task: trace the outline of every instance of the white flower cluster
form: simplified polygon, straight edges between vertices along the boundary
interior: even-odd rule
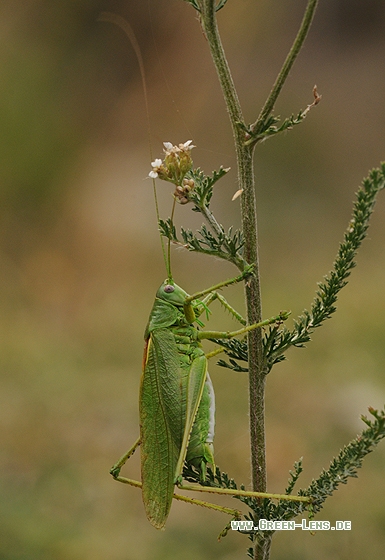
[[[152,169],[148,176],[154,179],[159,178],[179,184],[186,172],[190,170],[192,165],[192,161],[190,152],[195,147],[192,143],[192,139],[176,146],[169,142],[163,142],[165,155],[164,162],[162,159],[158,158],[151,162]]]

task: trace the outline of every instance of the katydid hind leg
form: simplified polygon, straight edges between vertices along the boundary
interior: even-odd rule
[[[249,491],[236,489],[222,488],[206,486],[202,486],[195,484],[183,484],[178,487],[183,490],[194,491],[222,495],[228,495],[233,497],[240,496],[255,498],[266,498],[279,500],[303,502],[306,503],[312,502],[310,496],[295,496],[284,494],[279,494],[260,492]]]
[[[215,469],[214,451],[214,447],[213,443],[215,430],[215,397],[213,385],[208,371],[206,371],[206,376],[204,388],[199,406],[191,432],[188,447],[186,458],[186,464],[193,467],[199,471],[201,483],[206,481],[206,469],[208,463],[213,469]]]
[[[286,320],[289,316],[290,312],[283,311],[278,315],[272,317],[255,324],[249,325],[235,331],[210,331],[206,330],[202,331],[198,331],[197,336],[199,340],[208,339],[230,339],[240,335],[244,335],[253,330],[261,328],[275,323],[279,324]]]
[[[206,409],[207,377],[207,359],[200,349],[199,354],[193,360],[189,369],[186,387],[186,411],[184,429],[182,443],[179,457],[175,473],[175,482],[181,481],[183,467],[186,457],[191,461],[202,454],[202,448],[201,433],[205,428],[203,424],[207,423],[206,433],[202,439],[206,439],[209,422],[205,422],[209,413]]]
[[[121,468],[122,468],[127,461],[135,452],[137,448],[140,444],[141,442],[139,437],[135,442],[131,448],[116,462],[110,470],[110,474],[115,478],[119,476]]]

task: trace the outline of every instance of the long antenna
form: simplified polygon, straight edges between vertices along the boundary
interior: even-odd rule
[[[116,25],[122,29],[128,38],[133,48],[138,61],[140,71],[145,102],[147,121],[147,130],[150,156],[153,161],[153,155],[151,137],[151,129],[147,91],[146,79],[143,60],[140,48],[134,32],[128,21],[121,16],[117,14],[109,12],[101,12],[96,21],[102,21],[109,22]],[[172,280],[171,272],[170,257],[171,252],[170,245],[170,239],[168,245],[168,258],[167,258],[162,235],[159,231],[162,252],[169,281]],[[152,179],[157,222],[159,224],[160,217],[157,193],[155,179]],[[174,201],[172,216],[174,215],[175,201]]]
[[[167,259],[168,265],[168,277],[170,281],[172,281],[171,266],[171,237],[168,238],[168,243],[167,247],[168,251]],[[174,223],[174,216],[176,203],[176,199],[174,196],[173,200],[173,204],[172,207],[171,216],[170,221],[171,219],[171,225],[175,224]]]

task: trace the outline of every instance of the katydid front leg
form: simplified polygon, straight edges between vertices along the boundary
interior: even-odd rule
[[[204,303],[199,301],[201,297],[208,295],[208,301],[210,304],[213,299],[210,295],[227,286],[241,282],[245,280],[252,275],[253,265],[248,265],[242,273],[238,276],[228,279],[206,289],[195,293],[189,296],[187,293],[183,303],[184,313],[187,321],[192,324],[196,319],[193,302],[197,300],[199,311],[199,303]],[[243,318],[234,310],[229,306],[237,318],[238,315],[241,319],[241,323]],[[223,298],[219,297],[220,300],[227,301]],[[198,317],[200,314],[198,310]]]
[[[213,291],[205,297],[202,301],[198,301],[194,306],[194,310],[196,318],[200,317],[204,311],[208,312],[208,308],[214,300],[218,300],[221,305],[239,322],[245,326],[246,326],[246,321],[239,312],[236,311],[218,291]]]

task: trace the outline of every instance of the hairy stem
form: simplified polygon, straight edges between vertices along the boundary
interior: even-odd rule
[[[237,160],[239,188],[243,190],[241,205],[242,219],[242,224],[245,240],[244,255],[246,262],[254,264],[254,275],[245,285],[248,324],[259,323],[262,317],[258,249],[255,191],[255,182],[253,168],[253,148],[246,146],[244,132],[238,124],[244,120],[237,94],[222,46],[216,22],[214,4],[214,0],[201,0],[201,19],[221,85],[233,131]],[[264,426],[264,393],[265,375],[263,361],[262,333],[258,330],[248,334],[249,353],[249,372],[250,380],[249,387],[251,452],[252,483],[254,491],[265,492],[266,488],[265,431]]]
[[[245,239],[244,256],[246,262],[254,265],[254,274],[245,285],[245,293],[248,323],[252,324],[261,322],[262,314],[260,276],[259,269],[257,217],[253,160],[254,145],[247,145],[244,129],[240,124],[245,125],[240,104],[218,31],[215,14],[215,0],[199,0],[201,23],[209,45],[221,86],[232,128],[236,152],[239,187],[242,191],[241,208],[242,227]],[[249,404],[251,451],[251,468],[252,484],[254,492],[266,492],[267,480],[266,476],[265,435],[265,381],[268,371],[263,355],[263,345],[261,328],[248,333],[249,379]],[[293,45],[269,96],[255,124],[259,127],[271,112],[284,83],[306,37],[317,5],[318,0],[309,0],[301,26]],[[255,541],[254,558],[260,560],[269,558],[271,537],[263,536]]]

